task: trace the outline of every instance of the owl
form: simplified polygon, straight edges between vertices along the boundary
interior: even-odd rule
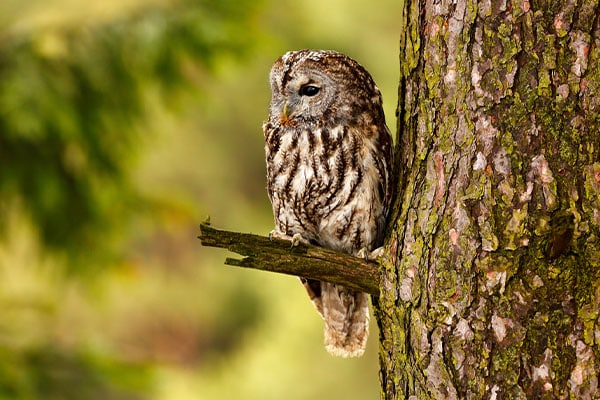
[[[299,242],[311,243],[364,258],[381,245],[393,188],[391,177],[392,155],[392,141],[385,120],[380,92],[369,73],[357,62],[344,54],[327,50],[301,50],[288,52],[275,61],[270,73],[271,98],[269,118],[264,125],[268,193],[273,209],[275,224],[271,236],[291,240],[295,245]],[[368,335],[369,307],[368,294],[331,283],[301,278],[310,298],[325,322],[324,339],[326,348],[331,354],[346,357],[363,355]]]

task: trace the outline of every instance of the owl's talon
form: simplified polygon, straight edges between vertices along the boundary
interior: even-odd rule
[[[383,254],[383,252],[384,248],[382,247],[377,248],[370,252],[366,249],[368,248],[363,247],[357,252],[356,256],[365,260],[366,261],[379,259]]]
[[[269,238],[272,242],[273,238],[283,240],[290,241],[291,243],[290,249],[299,246],[300,244],[309,245],[309,241],[304,238],[301,234],[297,233],[290,237],[290,236],[281,232],[276,229],[269,232]]]
[[[369,259],[369,256],[367,248],[363,247],[358,251],[356,255],[357,257],[365,260],[366,261],[370,260]]]
[[[268,236],[270,241],[274,240],[272,239],[290,240],[290,237],[282,233],[276,229],[274,229],[270,231]]]
[[[309,241],[304,238],[303,238],[301,234],[297,233],[293,235],[291,239],[292,244],[292,248],[295,247],[296,247],[301,244],[308,245],[309,245]]]
[[[378,259],[382,257],[384,252],[384,247],[382,246],[373,250],[368,254],[368,258],[374,260]]]

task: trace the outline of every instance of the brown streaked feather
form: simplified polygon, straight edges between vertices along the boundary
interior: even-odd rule
[[[326,247],[356,255],[375,249],[382,244],[386,219],[392,198],[393,188],[391,173],[392,163],[392,140],[385,123],[380,93],[369,73],[355,61],[344,55],[333,51],[303,50],[285,54],[276,61],[271,71],[272,97],[268,122],[263,125],[267,166],[267,187],[274,211],[276,230],[286,235],[300,234],[303,238]],[[325,321],[325,340],[327,350],[336,355],[355,356],[362,354],[368,334],[368,295],[338,285],[307,279],[301,279],[311,300]],[[308,82],[319,87],[318,95],[303,96],[300,88]]]

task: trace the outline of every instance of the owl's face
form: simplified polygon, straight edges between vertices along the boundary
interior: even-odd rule
[[[324,51],[303,50],[289,52],[278,59],[271,69],[270,80],[272,95],[270,109],[271,117],[279,119],[279,123],[285,126],[294,126],[315,123],[321,123],[326,120],[344,124],[357,117],[356,111],[366,109],[374,101],[381,105],[379,92],[368,73],[355,61],[339,53],[332,51]]]
[[[280,78],[279,69],[273,71],[271,78],[272,95],[271,108],[272,113],[280,116],[280,122],[285,125],[290,125],[302,122],[311,122],[318,121],[331,106],[337,92],[337,86],[331,77],[309,65],[305,65],[286,76],[285,81]]]

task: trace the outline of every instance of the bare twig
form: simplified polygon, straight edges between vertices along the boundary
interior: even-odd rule
[[[224,264],[268,271],[276,272],[340,284],[349,287],[377,296],[379,295],[379,273],[377,264],[346,254],[316,246],[302,244],[292,247],[289,241],[251,234],[227,231],[213,228],[207,223],[202,223],[200,227],[200,234],[199,238],[204,246],[224,248],[246,257],[240,259],[227,257]]]

